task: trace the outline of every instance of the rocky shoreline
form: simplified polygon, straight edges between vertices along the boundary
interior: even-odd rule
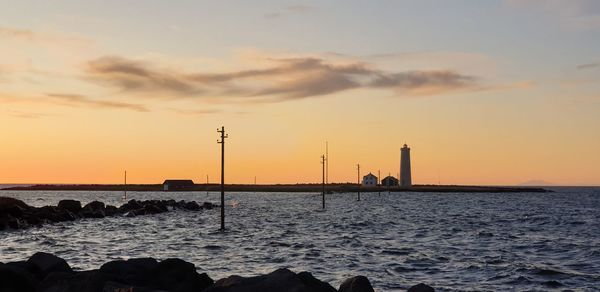
[[[173,258],[160,261],[152,258],[141,258],[111,261],[103,264],[99,269],[83,271],[74,271],[65,260],[49,253],[38,252],[25,261],[0,263],[0,291],[5,292],[252,292],[256,291],[285,292],[375,292],[368,278],[361,276],[352,277],[346,280],[336,289],[331,285],[316,278],[309,272],[296,273],[288,269],[282,268],[265,275],[251,277],[231,276],[215,281],[206,273],[198,273],[198,268],[193,264],[180,259]],[[406,291],[413,292],[431,292],[435,290],[431,287],[422,283],[411,287]]]
[[[211,209],[216,206],[209,202],[205,202],[201,205],[194,201],[156,200],[147,200],[141,201],[135,200],[131,200],[119,207],[108,205],[102,202],[96,201],[91,202],[83,206],[80,201],[72,200],[62,200],[55,206],[34,207],[28,205],[22,201],[17,199],[6,197],[0,197],[0,230],[17,229],[21,229],[53,223],[69,221],[73,221],[84,218],[101,218],[113,216],[124,216],[131,217],[145,215],[164,213],[176,209],[191,211],[198,211],[206,209]]]

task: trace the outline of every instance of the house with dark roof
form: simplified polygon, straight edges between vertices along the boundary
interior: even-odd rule
[[[173,179],[169,180],[165,180],[163,183],[163,191],[189,191],[193,190],[195,185],[193,181],[191,180],[176,180]]]
[[[392,176],[387,176],[381,181],[381,185],[384,186],[388,187],[393,186],[398,186],[399,181],[398,180],[398,179]]]

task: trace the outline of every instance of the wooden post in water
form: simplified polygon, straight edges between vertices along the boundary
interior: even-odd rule
[[[221,194],[221,226],[220,230],[223,231],[225,230],[225,210],[224,189],[224,162],[225,142],[225,138],[229,138],[227,134],[225,134],[225,130],[223,126],[220,130],[218,128],[217,130],[221,135],[221,140],[217,142],[222,145],[221,146],[221,188],[220,186]]]
[[[357,201],[360,201],[360,189],[361,185],[360,180],[360,164],[357,164],[357,174],[358,186],[358,190],[357,194],[358,196]]]
[[[322,155],[321,157],[322,171],[322,209],[325,209],[325,178],[326,160],[325,155]]]

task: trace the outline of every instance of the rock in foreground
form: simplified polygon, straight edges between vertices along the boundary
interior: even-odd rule
[[[194,264],[178,259],[168,259],[160,261],[152,258],[142,258],[112,261],[104,264],[99,269],[86,271],[74,271],[65,260],[51,254],[39,252],[26,261],[6,263],[0,263],[0,292],[253,292],[257,291],[276,292],[334,292],[338,291],[329,284],[319,280],[307,272],[296,273],[288,269],[280,269],[265,275],[251,277],[231,276],[214,282],[206,273],[198,273]],[[347,279],[340,287],[339,292],[373,292],[374,290],[367,278],[363,276],[357,276]],[[409,288],[409,292],[434,291],[432,287],[422,284]]]

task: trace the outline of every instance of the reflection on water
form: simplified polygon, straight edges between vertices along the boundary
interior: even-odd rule
[[[499,194],[363,193],[360,203],[355,201],[356,193],[327,195],[327,210],[321,211],[320,195],[280,193],[273,194],[251,193],[227,193],[227,232],[219,232],[219,209],[197,212],[175,211],[156,215],[127,218],[85,219],[18,231],[0,232],[0,261],[24,260],[36,251],[50,252],[64,258],[77,269],[92,269],[109,260],[137,257],[180,258],[194,263],[202,271],[217,279],[233,274],[252,275],[270,272],[280,267],[288,267],[295,271],[309,270],[318,278],[337,286],[347,277],[359,274],[367,276],[378,290],[401,290],[420,282],[429,283],[441,291],[457,289],[487,290],[593,288],[600,282],[600,191],[596,189],[562,189],[555,193],[541,194]],[[86,202],[98,200],[115,205],[123,204],[120,192],[17,192],[1,191],[0,196],[14,196],[36,206],[57,204],[59,200],[70,198]],[[130,199],[169,199],[219,202],[219,193],[145,193],[127,192]]]

